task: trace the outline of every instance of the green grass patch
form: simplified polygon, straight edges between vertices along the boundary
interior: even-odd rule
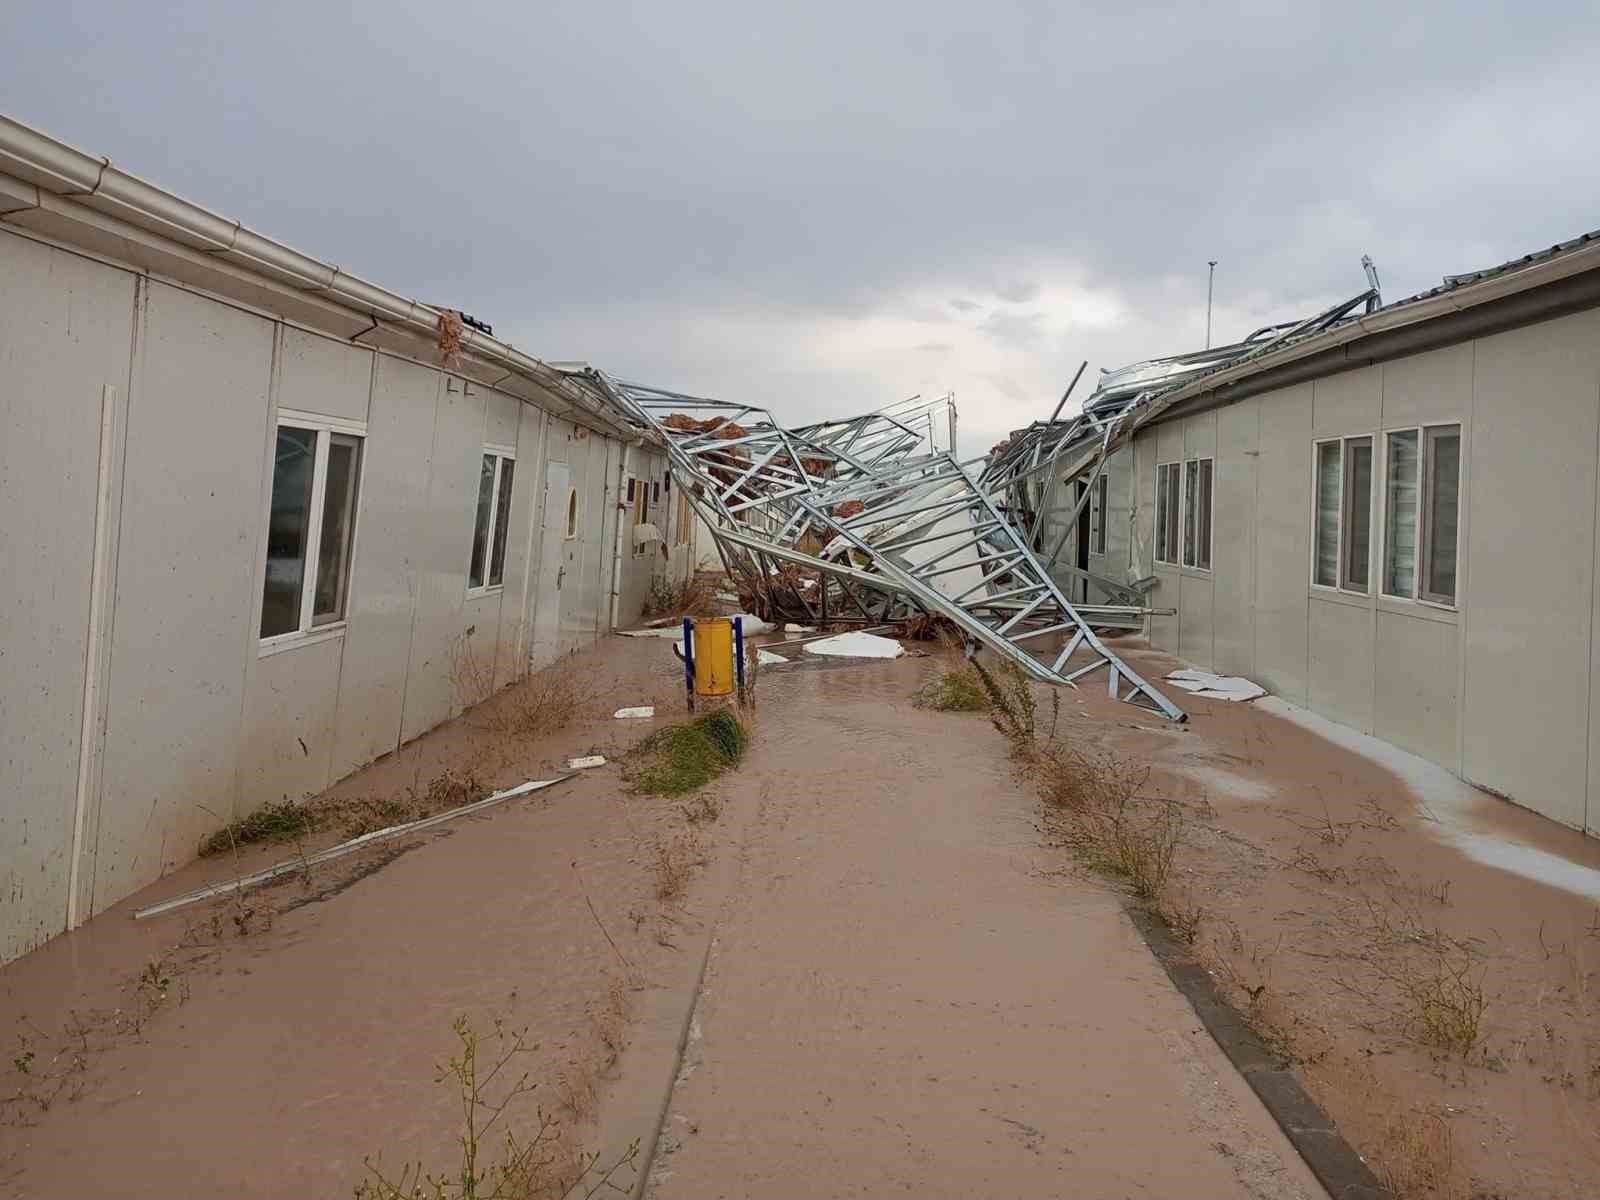
[[[264,805],[213,834],[202,843],[200,854],[209,855],[227,852],[235,847],[260,842],[291,842],[301,839],[319,827],[319,815],[307,806],[288,800]]]
[[[693,791],[707,784],[740,761],[749,743],[749,732],[731,710],[720,709],[685,723],[666,727],[652,733],[628,751],[623,763],[623,772],[632,792],[659,795],[678,795]]]
[[[913,702],[917,707],[942,711],[983,712],[989,709],[989,699],[977,674],[968,666],[956,670],[946,671],[913,694]]]

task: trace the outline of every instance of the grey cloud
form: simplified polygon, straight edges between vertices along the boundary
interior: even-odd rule
[[[1584,129],[1600,98],[1591,68],[1600,40],[1589,4],[1558,0],[1537,12],[1484,2],[1434,5],[1248,3],[1227,21],[1202,6],[1096,8],[1030,3],[767,6],[484,2],[467,9],[421,1],[232,5],[176,0],[160,10],[79,0],[11,0],[0,40],[0,108],[276,236],[415,295],[465,306],[536,354],[588,357],[687,388],[763,395],[803,416],[901,391],[899,375],[791,366],[790,323],[903,310],[907,294],[953,295],[957,314],[1060,278],[1116,295],[1131,316],[1123,327],[1075,330],[1067,346],[1029,342],[1025,324],[993,331],[1037,355],[1036,381],[993,386],[991,409],[1043,410],[1078,357],[1102,366],[1184,347],[1205,304],[1205,259],[1218,258],[1217,302],[1255,317],[1292,316],[1303,299],[1359,291],[1361,253],[1374,255],[1391,297],[1592,227],[1600,170]],[[714,310],[775,314],[731,364],[727,345],[684,340],[693,322],[648,322],[649,314]]]

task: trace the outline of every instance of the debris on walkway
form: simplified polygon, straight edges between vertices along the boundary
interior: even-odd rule
[[[791,660],[783,656],[764,649],[758,649],[757,660],[759,665],[778,665],[787,663]]]
[[[805,653],[829,656],[890,659],[902,656],[906,652],[899,643],[891,639],[863,632],[850,632],[805,644]]]
[[[476,802],[419,820],[372,831],[312,854],[298,856],[236,879],[219,882],[138,910],[133,915],[137,921],[182,908],[200,901],[234,893],[293,872],[300,872],[376,844],[423,831],[459,817],[481,811],[515,797],[546,788],[571,777],[563,775],[547,780],[533,780],[492,794]]]
[[[567,759],[567,766],[569,770],[580,770],[593,768],[605,765],[608,759],[601,755],[591,755]]]
[[[653,705],[626,707],[616,710],[613,718],[620,719],[645,718],[653,718],[655,714],[655,709]]]
[[[1192,669],[1184,669],[1167,674],[1164,679],[1193,694],[1203,698],[1230,701],[1248,701],[1267,695],[1266,689],[1243,677],[1219,675]]]

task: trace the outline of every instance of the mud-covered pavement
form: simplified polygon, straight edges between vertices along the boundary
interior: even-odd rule
[[[1012,779],[998,738],[983,717],[921,712],[908,696],[933,665],[915,659],[818,671],[772,671],[762,685],[759,738],[741,774],[739,808],[725,817],[724,876],[708,970],[650,1186],[658,1199],[761,1196],[1081,1196],[1314,1197],[1324,1193],[1140,942],[1115,894],[1066,871],[1059,855],[1041,848],[1031,797]]]

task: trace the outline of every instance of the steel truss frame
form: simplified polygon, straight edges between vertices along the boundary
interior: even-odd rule
[[[984,646],[1039,678],[1056,683],[1074,683],[1104,669],[1110,695],[1180,722],[1186,715],[1105,646],[1092,623],[1127,623],[1139,610],[1129,605],[1074,606],[1021,532],[965,463],[932,445],[920,429],[882,412],[787,429],[764,408],[706,399],[614,379],[590,367],[582,375],[639,424],[655,432],[665,444],[674,481],[712,531],[727,571],[747,594],[762,597],[773,610],[810,622],[852,621],[879,626],[925,613],[941,614],[958,628],[971,647]],[[1060,649],[1042,649],[1053,635],[1063,643]]]

